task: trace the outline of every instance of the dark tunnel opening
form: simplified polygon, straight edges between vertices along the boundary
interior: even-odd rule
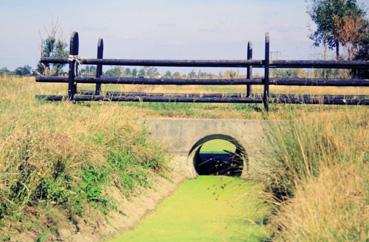
[[[204,138],[195,144],[191,150],[190,155],[193,160],[193,164],[196,171],[198,175],[202,175],[207,176],[211,175],[216,176],[231,176],[240,177],[242,174],[247,163],[247,155],[245,149],[236,140],[231,137],[223,135],[213,135]]]

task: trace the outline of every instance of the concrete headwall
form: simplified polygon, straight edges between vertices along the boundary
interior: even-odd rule
[[[190,178],[197,175],[194,169],[193,161],[189,155],[191,148],[200,140],[205,137],[213,135],[223,135],[230,136],[243,146],[247,153],[248,157],[248,167],[246,165],[243,173],[245,177],[251,175],[258,161],[262,159],[262,149],[266,149],[265,142],[264,129],[265,125],[265,121],[251,120],[227,119],[150,119],[145,121],[145,124],[150,136],[163,145],[165,149],[169,151],[173,156],[173,162],[176,162],[176,166],[180,172],[182,172]]]

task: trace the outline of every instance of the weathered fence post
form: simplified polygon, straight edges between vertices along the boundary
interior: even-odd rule
[[[264,77],[264,92],[263,99],[264,107],[265,111],[269,112],[269,78],[270,58],[270,38],[269,33],[266,33],[265,40],[265,55],[264,72],[265,70]]]
[[[270,85],[281,86],[306,86],[369,87],[369,79],[350,79],[338,78],[334,79],[320,78],[271,78],[272,74],[270,70],[274,68],[280,68],[349,69],[369,69],[369,61],[333,61],[311,60],[273,60],[271,57],[269,32],[265,36],[265,60],[253,60],[253,50],[252,43],[248,41],[247,50],[247,61],[243,60],[149,60],[115,59],[103,59],[104,44],[103,39],[99,39],[97,50],[97,59],[79,58],[79,36],[77,32],[71,35],[70,43],[69,58],[41,57],[41,64],[69,64],[68,77],[62,76],[36,76],[36,82],[68,83],[68,96],[38,96],[41,100],[60,101],[67,99],[73,101],[115,101],[138,102],[188,102],[211,103],[263,103],[265,111],[269,111],[269,103],[314,104],[319,104],[323,103],[329,105],[369,105],[369,98],[365,95],[307,95],[299,96],[287,94],[270,96]],[[168,67],[201,67],[247,68],[246,78],[207,79],[197,78],[186,79],[166,78],[131,78],[103,77],[103,65],[120,66],[145,66]],[[177,94],[169,95],[162,93],[151,94],[147,93],[133,93],[125,92],[119,93],[111,92],[101,97],[101,84],[157,85],[228,85],[247,86],[247,97],[243,94],[204,94],[200,95],[194,94]],[[78,65],[96,65],[96,77],[79,77]],[[96,85],[95,95],[88,91],[86,95],[77,95],[77,83]],[[256,95],[252,93],[253,85],[264,85],[263,95]],[[264,68],[264,78],[252,77],[254,68]]]
[[[77,32],[74,32],[71,37],[70,42],[69,61],[68,59],[69,64],[68,83],[68,99],[72,101],[77,90],[77,83],[75,82],[76,70],[76,65],[77,59],[79,52],[79,37]]]
[[[97,59],[103,59],[104,46],[104,42],[103,39],[99,39],[98,41],[97,54]],[[98,64],[97,66],[96,73],[96,78],[100,78],[102,75],[103,70],[103,66],[102,64]],[[95,95],[100,95],[101,93],[101,83],[96,83],[96,88]]]
[[[253,50],[252,43],[250,42],[248,42],[247,51],[247,60],[252,60],[253,56]],[[247,69],[247,79],[249,79],[249,81],[252,77],[252,66],[248,66]],[[247,97],[250,97],[252,94],[252,85],[248,84],[247,87]]]

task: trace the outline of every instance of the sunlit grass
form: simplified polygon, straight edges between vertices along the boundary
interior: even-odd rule
[[[211,118],[283,120],[270,128],[269,138],[271,155],[258,175],[264,175],[262,181],[280,198],[288,198],[287,203],[281,203],[274,218],[276,238],[282,241],[364,241],[369,238],[368,189],[369,142],[368,123],[369,112],[368,107],[307,105],[272,105],[270,114],[263,113],[261,105],[225,104],[136,103],[56,103],[40,102],[33,97],[37,94],[66,94],[67,86],[63,84],[36,84],[33,78],[0,78],[0,199],[0,229],[1,239],[10,238],[14,231],[21,232],[27,229],[41,235],[46,231],[55,232],[46,222],[36,217],[44,215],[57,227],[56,207],[72,216],[83,214],[85,208],[93,208],[88,215],[96,211],[105,213],[113,207],[104,189],[114,179],[116,186],[126,195],[136,186],[147,186],[147,174],[159,174],[164,166],[163,154],[145,136],[138,124],[142,118],[164,117],[183,118]],[[108,85],[103,90],[195,93],[216,92],[226,93],[244,92],[244,87],[168,87],[126,86]],[[369,88],[303,87],[271,87],[273,93],[369,95]],[[218,140],[202,148],[209,152],[232,148]],[[239,227],[242,237],[250,232],[247,228]],[[255,87],[255,92],[262,92],[262,87]],[[95,88],[91,85],[80,88]],[[126,170],[127,166],[135,168]],[[251,193],[242,190],[246,195]]]
[[[144,131],[137,121],[140,115],[118,105],[75,105],[71,103],[47,103],[38,101],[33,97],[38,93],[63,93],[62,85],[42,85],[34,83],[31,78],[1,78],[0,91],[0,240],[6,240],[23,232],[30,232],[36,235],[41,235],[47,230],[52,235],[57,236],[57,229],[63,222],[79,217],[102,216],[117,207],[105,188],[114,187],[127,197],[138,187],[150,187],[149,179],[157,175],[163,175],[166,166],[165,154],[151,141],[147,139]]]
[[[369,145],[367,141],[369,137],[369,108],[355,109],[348,109],[329,113],[307,113],[297,116],[294,112],[287,114],[285,120],[270,127],[269,138],[269,145],[273,148],[264,168],[267,173],[264,178],[268,180],[270,188],[280,200],[279,212],[274,218],[275,227],[278,232],[277,241],[367,241],[369,236]]]

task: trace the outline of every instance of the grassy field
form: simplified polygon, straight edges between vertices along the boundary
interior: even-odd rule
[[[179,103],[123,103],[119,104],[134,110],[139,110],[150,116],[179,117],[185,118],[189,117],[196,118],[229,118],[252,119],[264,119],[263,106],[259,104],[201,104]],[[105,85],[102,90],[109,91],[126,91],[143,92],[166,93],[245,93],[245,87],[239,86],[224,87],[204,86],[200,87],[196,86],[177,87],[175,86],[148,86],[142,85],[138,86],[120,85]],[[271,93],[280,94],[317,94],[348,95],[369,95],[369,88],[341,87],[301,87],[271,86]],[[276,114],[284,118],[285,111],[292,112],[335,112],[346,109],[341,107],[324,106],[284,105],[271,105],[271,112]],[[262,87],[257,86],[253,88],[254,93],[262,93]],[[93,86],[85,86],[84,89],[93,89]]]
[[[145,117],[213,118],[230,118],[276,120],[284,120],[268,128],[267,140],[272,148],[267,155],[268,159],[260,163],[260,184],[275,197],[274,215],[271,219],[274,230],[274,239],[278,241],[367,241],[369,237],[369,141],[369,109],[365,107],[286,105],[273,105],[270,114],[264,113],[259,105],[204,104],[90,103],[51,103],[36,101],[35,94],[66,94],[66,85],[35,83],[33,78],[0,78],[0,240],[16,239],[16,235],[26,232],[37,238],[59,239],[59,229],[67,223],[78,224],[81,219],[102,218],[116,207],[108,191],[108,187],[115,187],[125,196],[130,197],[138,187],[150,187],[150,178],[166,174],[166,156],[154,142],[146,138],[145,131],[137,125]],[[244,87],[219,88],[209,87],[199,88],[154,87],[104,86],[104,89],[131,91],[174,92],[232,92],[243,91]],[[334,94],[369,94],[369,88],[300,88],[272,87],[272,93]],[[218,140],[203,149],[209,152],[232,148]],[[240,227],[240,237],[249,233],[247,229]],[[184,188],[194,186],[190,181]],[[243,214],[254,221],[252,215]],[[199,180],[205,186],[207,182]],[[250,194],[246,188],[244,194]]]
[[[156,211],[146,217],[134,230],[130,231],[110,242],[161,241],[177,241],[179,242],[194,241],[264,241],[271,237],[271,229],[263,224],[270,211],[270,207],[260,199],[263,195],[263,186],[237,178],[223,177],[200,177],[194,180],[190,180],[181,185],[175,193],[161,204]]]
[[[275,194],[278,203],[276,216],[272,220],[275,227],[277,241],[369,241],[369,145],[368,141],[369,135],[369,109],[365,108],[360,110],[352,109],[342,110],[335,113],[305,114],[297,116],[293,113],[282,123],[278,123],[271,128],[269,135],[270,146],[274,148],[264,166],[265,175],[263,180],[269,179],[269,188]]]
[[[172,116],[181,117],[206,117],[209,112],[216,118],[228,117],[239,118],[250,112],[252,115],[252,108],[240,115],[239,105],[186,105],[188,112],[183,113],[183,106],[174,104],[164,105],[154,104],[146,108],[137,106],[144,104],[104,103],[83,103],[77,104],[40,102],[33,97],[37,94],[65,94],[66,85],[52,84],[36,84],[33,78],[1,78],[0,99],[0,218],[0,240],[22,240],[22,234],[35,239],[46,240],[61,239],[59,230],[69,224],[75,229],[79,227],[82,220],[96,221],[97,218],[102,218],[118,207],[108,193],[110,187],[115,187],[126,197],[131,196],[138,187],[150,187],[151,177],[166,175],[166,155],[152,141],[147,139],[144,130],[137,125],[143,117]],[[229,148],[216,141],[209,149]]]
[[[121,106],[77,105],[65,103],[41,103],[34,98],[34,94],[60,89],[59,86],[36,86],[30,78],[13,78],[11,79],[1,79],[0,98],[0,240],[8,240],[24,232],[33,235],[49,234],[49,239],[58,239],[58,229],[71,222],[77,227],[82,217],[86,219],[100,217],[115,209],[116,205],[106,189],[113,186],[128,198],[137,187],[150,187],[150,178],[164,175],[166,168],[166,157],[159,147],[146,138],[145,132],[137,125],[138,115]]]

